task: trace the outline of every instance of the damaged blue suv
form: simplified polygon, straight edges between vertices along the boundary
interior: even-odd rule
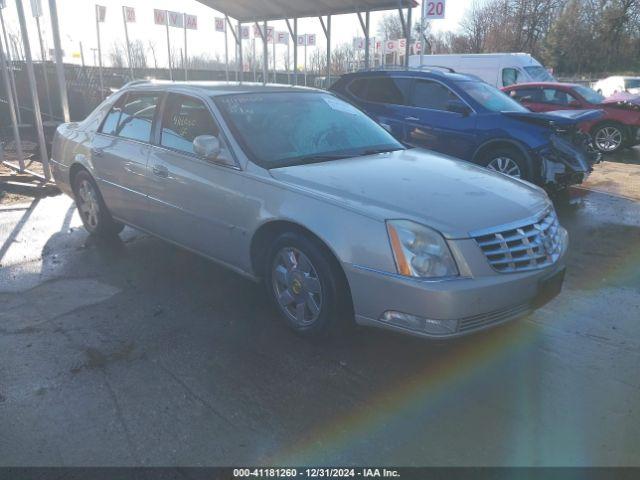
[[[600,110],[558,111],[551,113],[533,113],[505,94],[474,76],[459,74],[432,67],[428,70],[383,70],[358,72],[342,76],[329,90],[362,109],[406,145],[425,148],[463,159],[509,175],[527,180],[551,190],[557,190],[583,181],[600,158],[593,146],[589,135],[579,130],[579,123],[597,118],[603,114]]]

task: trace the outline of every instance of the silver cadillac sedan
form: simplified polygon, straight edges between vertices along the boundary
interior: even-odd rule
[[[127,224],[209,258],[251,279],[264,281],[268,294],[283,320],[300,335],[322,336],[352,322],[433,338],[456,337],[493,326],[526,314],[557,296],[563,283],[567,233],[559,224],[553,206],[543,190],[528,183],[425,150],[406,148],[361,111],[324,91],[296,87],[217,83],[141,83],[127,86],[107,99],[83,121],[59,126],[54,142],[52,160],[57,185],[74,198],[86,229],[91,235],[114,236]]]

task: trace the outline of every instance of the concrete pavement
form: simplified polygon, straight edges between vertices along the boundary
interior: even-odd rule
[[[571,237],[566,284],[561,296],[527,319],[450,343],[433,343],[373,330],[358,330],[353,337],[321,344],[308,342],[288,332],[270,309],[259,286],[196,256],[127,227],[117,242],[101,243],[87,237],[70,199],[60,196],[0,209],[0,465],[231,465],[254,464],[521,465],[640,465],[640,204],[616,179],[615,195],[582,189],[574,191],[574,205],[558,205],[560,216]]]

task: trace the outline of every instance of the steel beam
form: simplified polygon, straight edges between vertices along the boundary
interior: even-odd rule
[[[297,19],[294,19],[294,27],[292,28],[291,24],[288,18],[285,19],[287,27],[293,42],[294,48],[294,67],[293,84],[297,86]]]
[[[43,169],[46,180],[50,179],[51,175],[42,119],[42,114],[39,101],[37,87],[33,65],[26,21],[23,7],[22,0],[16,0],[16,4],[22,37],[25,59],[28,80],[32,99],[34,119],[38,138],[38,142]]]
[[[7,31],[5,26],[3,14],[2,12],[3,8],[0,8],[0,24],[2,28],[3,35],[6,52],[6,60],[9,70],[10,79],[11,83],[11,88],[9,94],[14,95],[14,100],[18,122],[18,124],[22,124],[21,112],[20,110],[18,94],[15,79],[15,77],[12,66],[12,56],[10,51],[10,47],[7,35]]]
[[[0,66],[7,93],[9,111],[11,119],[12,126],[16,151],[18,158],[20,172],[24,171],[25,167],[21,141],[19,130],[19,126],[18,119],[16,115],[16,107],[11,89],[10,77],[9,75],[8,68],[4,52],[4,48],[2,38],[0,38]]]
[[[241,85],[245,77],[244,76],[243,53],[242,48],[242,25],[240,21],[238,21],[237,26],[237,41],[239,56],[239,81]]]
[[[405,50],[405,66],[408,67],[409,65],[409,60],[411,41],[412,19],[412,8],[408,6],[407,11],[407,30]]]
[[[327,59],[326,71],[327,87],[330,83],[331,73],[331,15],[327,15],[327,20],[326,25],[322,17],[318,17],[320,21],[323,30],[326,38],[326,45],[327,53],[326,51]]]
[[[362,29],[365,36],[365,51],[364,68],[369,70],[370,66],[370,12],[366,10],[365,15],[364,21],[360,12],[356,12]]]
[[[55,57],[57,78],[63,115],[65,122],[70,122],[70,116],[69,105],[66,87],[66,82],[64,70],[60,37],[56,0],[49,0],[50,19],[51,23]]]

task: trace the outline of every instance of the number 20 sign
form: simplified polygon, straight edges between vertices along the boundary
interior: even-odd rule
[[[445,0],[423,0],[423,6],[425,19],[429,20],[434,19],[445,19]]]

